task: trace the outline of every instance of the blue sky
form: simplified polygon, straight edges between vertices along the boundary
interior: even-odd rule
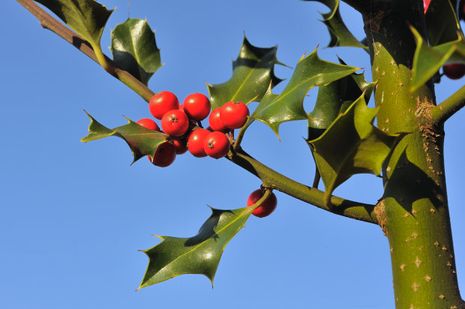
[[[192,236],[209,215],[207,204],[218,208],[231,209],[244,206],[248,194],[261,185],[258,180],[225,160],[197,159],[189,155],[180,156],[169,169],[152,168],[145,159],[130,167],[131,153],[124,143],[115,138],[83,145],[79,140],[86,135],[88,120],[82,109],[87,110],[103,123],[114,126],[124,123],[123,115],[135,119],[148,116],[147,106],[140,98],[68,44],[39,26],[38,22],[14,1],[1,1],[0,32],[3,42],[0,54],[2,61],[0,80],[1,139],[0,164],[0,244],[0,309],[196,308],[314,308],[381,309],[394,308],[388,242],[378,227],[329,214],[279,193],[277,212],[265,219],[251,218],[246,227],[227,247],[216,276],[214,290],[206,278],[199,276],[183,276],[135,293],[146,266],[147,258],[136,250],[149,248],[159,242],[152,234]],[[237,55],[244,33],[253,44],[260,46],[279,45],[278,58],[293,67],[301,55],[321,46],[320,57],[334,61],[338,55],[351,64],[369,69],[369,60],[364,52],[352,49],[325,50],[329,37],[317,12],[326,10],[318,4],[284,0],[196,1],[131,1],[130,8],[127,1],[106,0],[103,4],[116,9],[104,34],[103,46],[109,46],[109,31],[129,16],[147,18],[155,31],[164,66],[152,79],[150,85],[153,90],[172,90],[181,98],[192,92],[206,92],[205,82],[218,83],[227,80],[231,73],[231,62]],[[305,121],[282,125],[280,142],[270,129],[259,123],[253,125],[244,140],[244,148],[270,166],[302,182],[310,183],[314,169],[310,152],[303,140],[306,133]],[[463,111],[447,122],[446,169],[459,279],[463,291],[465,287],[465,213],[462,203],[465,147],[463,137],[465,115]],[[339,195],[374,203],[382,192],[381,182],[376,177],[361,175],[353,178],[335,191]],[[363,38],[360,16],[343,5],[343,13],[357,37]],[[439,100],[461,85],[463,81],[445,81],[438,89]],[[293,70],[279,66],[277,75],[288,79]],[[306,102],[306,109],[310,110],[317,92],[313,89]]]

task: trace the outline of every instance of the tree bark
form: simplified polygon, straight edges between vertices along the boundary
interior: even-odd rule
[[[373,77],[377,82],[375,101],[379,108],[378,125],[382,131],[400,135],[399,141],[384,168],[384,180],[385,192],[375,210],[379,223],[389,240],[393,275],[396,309],[457,309],[465,307],[458,288],[444,174],[443,151],[444,134],[442,124],[434,124],[431,111],[435,104],[434,86],[430,83],[414,93],[409,92],[409,85],[415,42],[409,27],[414,26],[420,33],[425,34],[422,0],[369,0],[363,14],[366,34],[370,43]]]

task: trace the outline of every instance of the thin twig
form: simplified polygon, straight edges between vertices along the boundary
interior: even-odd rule
[[[228,157],[229,160],[261,179],[265,187],[277,190],[298,199],[313,205],[321,209],[343,216],[371,223],[378,223],[374,213],[375,205],[367,204],[344,199],[336,196],[331,196],[330,200],[331,208],[325,202],[325,193],[321,190],[304,185],[277,172],[258,161],[239,148],[236,152],[231,152]]]
[[[38,19],[43,28],[47,29],[56,34],[75,47],[91,59],[97,63],[99,63],[93,50],[89,43],[84,40],[77,34],[65,26],[45,11],[31,0],[18,0],[16,1],[25,8]],[[147,101],[155,94],[145,85],[128,72],[118,68],[111,59],[104,55],[106,61],[109,67],[107,70],[113,76],[118,79],[138,94]]]
[[[432,113],[432,120],[437,124],[441,124],[443,123],[458,111],[465,106],[465,86],[464,86],[449,97],[440,104],[433,108]]]

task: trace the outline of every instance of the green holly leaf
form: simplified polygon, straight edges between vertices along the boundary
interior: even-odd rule
[[[149,258],[149,263],[140,287],[142,288],[150,286],[184,274],[198,274],[205,275],[213,283],[214,278],[217,268],[225,247],[229,242],[243,227],[254,208],[250,207],[231,210],[224,210],[212,209],[212,214],[201,227],[197,235],[189,238],[181,238],[165,236],[160,237],[163,242],[147,250],[143,251]]]
[[[331,39],[327,47],[334,47],[338,46],[353,47],[368,49],[368,47],[361,43],[350,31],[345,24],[339,11],[339,0],[304,0],[306,1],[317,2],[321,3],[325,5],[330,9],[330,13],[323,13],[321,14],[323,18],[322,22],[326,25],[330,34]]]
[[[414,28],[411,28],[412,31],[416,40],[417,45],[413,61],[412,76],[412,81],[409,89],[413,92],[417,90],[430,80],[439,70],[445,63],[465,63],[465,42],[463,36],[457,36],[457,40],[431,47],[428,44]]]
[[[133,163],[142,157],[148,155],[153,157],[158,147],[159,146],[167,141],[167,135],[160,132],[147,129],[128,119],[128,124],[111,129],[107,128],[96,120],[89,114],[87,114],[91,121],[88,129],[89,133],[87,136],[81,139],[82,142],[89,142],[112,136],[115,136],[123,139],[132,150],[134,159]]]
[[[340,114],[325,132],[321,136],[316,139],[309,141],[317,167],[325,186],[325,195],[326,203],[329,204],[331,195],[335,188],[353,175],[361,173],[368,173],[378,175],[381,173],[383,163],[388,156],[396,140],[396,136],[387,134],[372,125],[372,124],[378,109],[372,109],[367,107],[363,94],[347,110]]]
[[[370,83],[365,80],[364,74],[353,73],[353,74],[335,81],[325,86],[320,86],[318,92],[317,100],[312,112],[308,114],[309,139],[315,139],[325,131],[340,113],[342,112],[365,92],[365,99],[368,101],[374,87],[374,83]],[[341,60],[340,60],[341,64],[346,64]]]
[[[161,66],[160,50],[157,47],[154,33],[146,20],[140,19],[128,19],[127,21],[119,25],[113,30],[111,35],[112,43],[111,48],[114,60],[117,66],[129,72],[135,77],[145,84],[147,84],[150,78]]]
[[[457,40],[457,34],[462,32],[460,30],[460,25],[455,12],[455,1],[446,0],[444,1],[439,1],[435,0],[431,2],[425,17],[425,21],[430,45],[434,46]]]
[[[244,37],[243,43],[237,58],[233,63],[233,75],[227,82],[219,84],[209,84],[208,89],[212,106],[214,108],[220,107],[225,103],[229,101],[241,101],[247,104],[254,101],[258,101],[263,97],[269,86],[273,87],[278,84],[281,80],[274,75],[274,66],[279,63],[276,56],[277,51],[277,47],[265,48],[257,47],[253,45]]]
[[[270,87],[262,99],[249,121],[258,120],[266,124],[273,129],[276,134],[279,134],[279,125],[284,122],[289,121],[306,119],[307,115],[303,107],[303,102],[305,97],[309,90],[316,86],[323,86],[352,74],[359,69],[354,67],[329,62],[319,59],[316,49],[311,54],[300,59],[289,82],[281,94],[273,94]]]
[[[112,12],[99,3],[93,0],[34,0],[37,2],[45,6],[53,12],[71,28],[90,44],[96,53],[101,53],[100,42],[105,25]]]

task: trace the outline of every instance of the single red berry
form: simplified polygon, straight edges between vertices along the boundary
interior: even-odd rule
[[[189,117],[195,120],[200,121],[206,118],[210,112],[211,106],[209,99],[204,95],[200,93],[195,93],[186,97],[183,104],[184,110]]]
[[[186,141],[182,139],[178,138],[173,138],[171,141],[171,143],[175,146],[176,152],[176,154],[182,154],[186,152],[187,150],[187,148]]]
[[[235,129],[240,128],[246,123],[249,112],[247,105],[241,102],[237,102],[229,101],[222,106],[221,111],[221,119],[223,123],[227,128],[231,129]]]
[[[424,13],[425,15],[429,7],[431,0],[423,0]]]
[[[151,119],[147,118],[143,118],[137,121],[137,123],[141,126],[150,130],[160,131],[159,127],[157,123]]]
[[[205,157],[206,155],[204,148],[204,141],[207,135],[211,132],[207,130],[202,128],[196,128],[198,129],[193,130],[191,134],[189,136],[187,143],[187,147],[190,153],[196,157]]]
[[[171,136],[180,136],[184,135],[187,131],[189,127],[189,120],[187,116],[182,110],[176,109],[177,110],[172,110],[164,114],[162,118],[162,123],[161,121],[163,131],[167,134]]]
[[[272,194],[262,202],[262,204],[253,210],[252,214],[260,218],[265,217],[271,214],[275,209],[277,205],[277,199],[274,193],[270,193]],[[248,207],[254,204],[263,196],[264,192],[260,189],[258,189],[251,193],[248,198],[247,203]]]
[[[230,143],[228,138],[223,132],[215,131],[208,134],[204,140],[204,145],[203,143],[205,153],[209,156],[218,159],[225,156],[228,152],[230,147]]]
[[[165,142],[158,146],[153,158],[150,156],[148,156],[149,160],[155,165],[160,167],[164,167],[168,166],[173,163],[176,157],[176,149],[174,145],[168,142]]]
[[[161,120],[164,114],[171,110],[179,108],[179,103],[178,99],[174,93],[167,91],[163,91],[154,95],[149,101],[149,107],[150,113],[156,118]]]
[[[215,108],[212,112],[209,117],[209,120],[210,128],[215,131],[222,131],[226,129],[226,128],[222,121],[221,116],[221,108]]]
[[[444,73],[448,78],[453,79],[458,79],[462,78],[465,74],[465,64],[458,63],[455,63],[451,64],[447,64],[443,66],[443,69]]]

